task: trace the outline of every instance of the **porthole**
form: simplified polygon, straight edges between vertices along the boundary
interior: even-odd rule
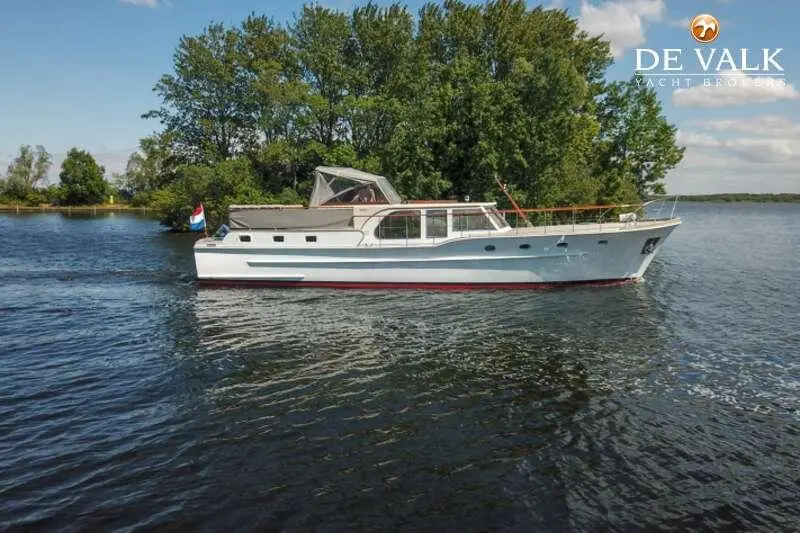
[[[485,245],[485,250],[489,252],[495,251],[495,249],[496,249],[494,245],[487,245],[486,247]]]
[[[599,240],[598,243],[598,245],[606,245],[608,244],[608,240]]]
[[[566,242],[558,242],[556,246],[561,248],[565,248],[568,247],[568,243]]]
[[[284,242],[284,236],[280,235],[276,235],[274,236],[273,237],[273,241],[281,243]]]
[[[518,247],[521,249],[525,250],[530,249],[530,244],[529,244],[525,243],[527,244],[522,244]]]
[[[239,237],[239,241],[242,242],[251,242],[251,236],[249,235],[240,235]]]
[[[317,237],[312,235],[308,235],[306,236],[305,237],[305,241],[311,243],[317,242]]]

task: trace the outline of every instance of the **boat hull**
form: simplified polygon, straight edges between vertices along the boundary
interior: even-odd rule
[[[281,287],[396,288],[462,289],[473,288],[501,289],[516,288],[546,288],[574,284],[616,284],[641,278],[667,237],[680,222],[673,220],[658,224],[649,224],[622,230],[573,233],[560,232],[537,233],[536,229],[515,231],[499,235],[453,239],[434,246],[357,246],[349,248],[305,247],[218,247],[209,239],[202,239],[194,246],[198,280],[201,284],[221,286],[240,285]]]
[[[509,283],[454,283],[398,282],[356,282],[292,281],[245,280],[201,279],[197,282],[204,287],[235,288],[239,287],[272,288],[315,288],[348,289],[407,290],[459,291],[476,290],[555,289],[576,286],[606,286],[621,285],[635,282],[638,278],[629,278],[616,280],[598,280],[573,282]]]

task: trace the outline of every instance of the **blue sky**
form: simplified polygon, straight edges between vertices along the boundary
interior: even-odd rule
[[[0,10],[0,172],[22,144],[43,144],[59,160],[72,145],[90,150],[111,172],[121,170],[140,138],[159,128],[158,122],[142,120],[139,115],[159,105],[151,86],[171,68],[171,57],[180,35],[199,33],[211,20],[237,24],[252,11],[290,22],[301,2],[259,2],[236,0],[3,0]],[[693,47],[742,49],[783,48],[778,59],[785,72],[779,77],[765,72],[760,88],[734,75],[723,79],[739,83],[732,87],[702,89],[702,78],[694,79],[695,87],[677,92],[670,86],[657,89],[668,119],[679,126],[681,142],[687,146],[686,160],[667,177],[667,189],[675,194],[732,191],[800,192],[800,96],[792,84],[800,74],[800,36],[793,24],[800,19],[800,3],[793,0],[758,2],[751,0],[546,0],[543,5],[566,8],[591,33],[604,33],[614,46],[616,63],[608,72],[611,79],[629,78],[635,66],[635,48],[682,48],[685,70],[697,71],[692,52]],[[697,45],[688,32],[688,19],[705,11],[720,20],[720,35],[712,45]],[[347,10],[362,2],[331,0],[322,4]],[[406,3],[415,12],[423,2],[416,0]]]

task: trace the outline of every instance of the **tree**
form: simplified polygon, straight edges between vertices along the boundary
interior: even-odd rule
[[[651,194],[664,194],[663,180],[668,170],[672,169],[682,160],[684,149],[676,144],[676,127],[670,124],[663,115],[661,106],[654,89],[647,86],[642,77],[634,75],[629,81],[609,83],[598,110],[601,126],[595,149],[598,155],[598,173],[603,179],[604,201],[630,200],[633,195],[643,198]]]
[[[24,201],[33,196],[37,185],[41,184],[46,177],[47,173],[52,165],[52,158],[42,145],[32,149],[30,145],[22,145],[19,150],[19,154],[9,165],[3,189],[4,195],[13,200]]]
[[[63,201],[68,205],[100,204],[105,200],[108,184],[104,178],[105,169],[97,164],[93,157],[87,152],[73,147],[68,153],[62,165],[60,176],[62,195]]]
[[[242,24],[241,31],[242,35],[240,55],[243,68],[249,82],[248,96],[255,126],[266,144],[287,139],[296,139],[299,134],[293,119],[307,102],[308,88],[300,78],[300,69],[289,33],[272,20],[262,16],[250,15]],[[251,152],[259,147],[250,146]]]
[[[252,101],[248,72],[243,68],[242,45],[242,34],[237,28],[226,28],[221,24],[212,24],[198,37],[182,36],[173,60],[175,73],[163,76],[153,89],[163,100],[162,108],[145,113],[144,118],[158,118],[174,138],[176,147],[183,157],[195,163],[213,163],[227,159],[241,152],[250,142],[254,131]]]
[[[330,147],[345,134],[342,119],[342,103],[347,94],[347,77],[345,59],[346,50],[350,40],[350,30],[346,16],[342,13],[315,4],[305,5],[292,30],[293,43],[297,51],[301,75],[309,89],[307,113],[300,117],[314,140]]]
[[[134,205],[146,205],[152,193],[168,184],[174,179],[179,160],[172,147],[173,136],[169,131],[140,139],[139,150],[131,155],[128,160],[125,173],[119,176],[117,185],[122,193],[129,198]]]
[[[206,221],[209,227],[217,226],[226,220],[228,206],[232,204],[256,204],[273,202],[273,198],[263,193],[256,185],[249,161],[241,158],[224,161],[213,165],[187,165],[178,169],[178,176],[170,185],[153,193],[152,206],[163,213],[162,223],[176,230],[187,230],[189,216],[198,204],[203,203],[206,213]]]
[[[382,153],[398,124],[407,101],[411,83],[415,76],[413,71],[414,31],[413,17],[403,5],[395,4],[383,9],[372,3],[354,9],[350,18],[351,35],[346,46],[344,59],[347,84],[347,95],[342,101],[343,119],[345,123],[345,139],[353,145],[361,158]]]
[[[309,190],[313,167],[320,164],[347,165],[388,176],[401,194],[409,198],[465,197],[507,202],[497,189],[494,176],[500,177],[523,207],[635,201],[663,189],[663,176],[681,160],[684,151],[675,144],[675,128],[664,118],[655,92],[635,80],[609,83],[604,78],[611,61],[608,42],[586,35],[564,9],[528,8],[525,0],[492,0],[480,5],[457,0],[425,4],[416,17],[400,4],[382,6],[370,1],[348,12],[306,4],[292,23],[284,25],[253,13],[238,26],[211,25],[198,36],[183,36],[175,53],[172,73],[162,77],[154,89],[163,105],[146,116],[160,118],[166,130],[157,139],[143,140],[140,150],[131,157],[124,183],[137,201],[169,206],[165,223],[179,228],[192,202],[179,188],[208,196],[209,176],[231,171],[226,187],[241,181],[242,190],[256,191],[270,199],[291,199]]]

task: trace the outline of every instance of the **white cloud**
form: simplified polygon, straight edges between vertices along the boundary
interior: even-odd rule
[[[667,176],[667,187],[670,192],[680,194],[735,192],[789,192],[800,193],[800,174],[796,171],[800,164],[800,122],[776,115],[762,115],[753,117],[715,120],[695,123],[700,131],[679,131],[677,137],[679,144],[686,146],[684,161]]]
[[[678,19],[672,19],[667,22],[670,26],[678,28],[685,29],[688,31],[691,23],[691,18],[689,17]]]
[[[779,115],[762,115],[743,119],[723,119],[715,120],[695,121],[696,126],[708,131],[721,132],[744,133],[751,135],[770,137],[783,137],[787,136],[796,137],[800,137],[800,123],[791,120],[785,116]]]
[[[663,0],[613,0],[596,6],[590,4],[583,0],[581,4],[578,19],[579,26],[590,35],[601,35],[610,42],[612,55],[617,59],[623,56],[626,50],[645,43],[644,29],[647,23],[659,21],[664,13],[665,7]]]
[[[800,99],[800,92],[782,77],[758,76],[747,76],[742,71],[720,71],[718,76],[706,79],[698,79],[693,87],[676,89],[672,95],[672,104],[681,107],[723,107],[775,102],[781,100],[789,100]]]
[[[120,2],[131,5],[138,6],[154,8],[158,6],[161,3],[160,0],[120,0]]]
[[[715,136],[708,133],[687,132],[679,131],[677,135],[678,141],[688,147],[719,149],[717,153],[724,153],[728,157],[738,158],[739,162],[746,163],[760,162],[771,163],[779,163],[790,160],[800,163],[800,122],[793,121],[787,117],[778,115],[759,115],[759,116],[730,119],[725,119],[695,122],[700,129],[721,134],[723,136]],[[739,133],[745,135],[736,137],[730,135]]]
[[[666,184],[668,192],[672,194],[753,193],[800,193],[800,179],[797,172],[797,164],[790,161],[775,162],[753,161],[743,161],[738,158],[731,158],[726,153],[709,150],[701,150],[687,147],[684,160],[667,175]]]
[[[679,131],[677,137],[679,143],[690,148],[710,148],[717,149],[718,153],[726,152],[729,157],[737,157],[746,162],[764,162],[769,163],[789,160],[795,158],[800,159],[800,140],[787,137],[755,137],[721,138],[702,133],[685,132]]]

